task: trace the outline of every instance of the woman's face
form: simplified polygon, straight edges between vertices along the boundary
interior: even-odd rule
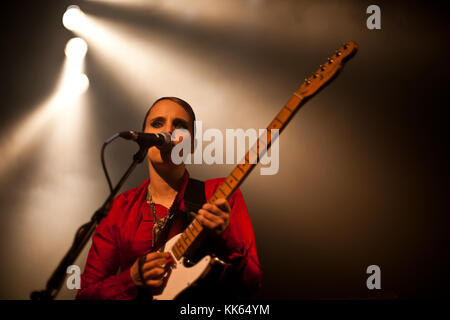
[[[178,104],[170,100],[161,100],[151,108],[150,112],[148,115],[144,132],[149,133],[153,133],[168,132],[170,135],[176,129],[187,129],[193,138],[193,131],[192,120],[187,112]],[[162,151],[154,146],[148,149],[148,158],[153,164],[172,163],[170,159],[171,149]]]

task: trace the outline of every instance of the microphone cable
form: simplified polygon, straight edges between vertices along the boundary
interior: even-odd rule
[[[109,176],[105,161],[105,157],[104,157],[106,146],[110,143],[116,139],[120,136],[119,133],[116,133],[104,142],[102,147],[101,150],[101,161],[103,170],[111,193],[113,191],[113,187],[111,181],[110,176]]]

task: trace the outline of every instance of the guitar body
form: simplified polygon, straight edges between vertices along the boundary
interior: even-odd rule
[[[152,299],[159,300],[173,300],[182,292],[193,284],[203,276],[207,274],[214,259],[208,255],[199,260],[194,266],[186,266],[184,257],[179,260],[175,259],[171,264],[170,270],[163,290],[159,295],[154,295]],[[171,252],[174,245],[181,236],[182,234],[180,233],[169,240],[165,246],[165,251]]]

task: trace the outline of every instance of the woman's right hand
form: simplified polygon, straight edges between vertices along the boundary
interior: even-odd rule
[[[151,289],[156,289],[161,287],[165,279],[168,274],[171,258],[170,253],[166,252],[153,252],[148,254],[137,259],[130,269],[131,278],[135,285],[139,287],[147,287]]]

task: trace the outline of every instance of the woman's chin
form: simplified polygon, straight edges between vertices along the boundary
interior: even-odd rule
[[[183,163],[179,164],[174,164],[171,160],[170,155],[167,157],[159,157],[156,159],[152,159],[150,160],[152,164],[154,167],[165,168],[176,168],[184,165]]]

